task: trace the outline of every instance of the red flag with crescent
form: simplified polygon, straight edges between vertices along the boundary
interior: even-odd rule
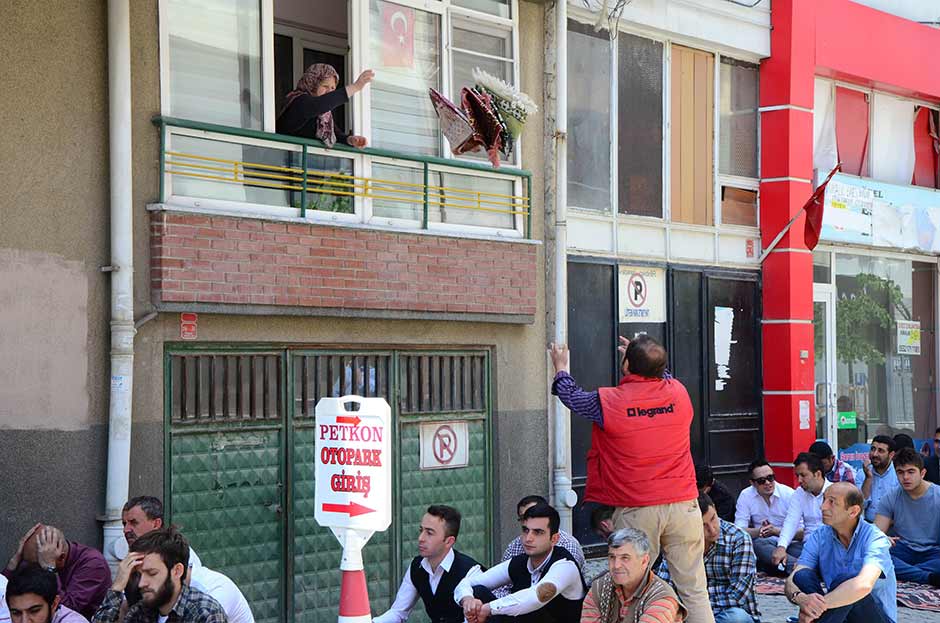
[[[415,15],[414,9],[390,3],[382,3],[382,52],[381,65],[385,67],[391,67],[414,68],[415,39],[414,35]]]

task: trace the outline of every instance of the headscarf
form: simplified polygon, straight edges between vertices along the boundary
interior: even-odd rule
[[[286,97],[285,109],[298,97],[305,94],[316,97],[317,88],[322,82],[330,78],[335,80],[339,89],[339,74],[330,64],[318,63],[308,67],[297,83],[295,90],[288,93]],[[332,112],[328,111],[317,116],[316,137],[325,143],[328,147],[332,147],[336,141]]]

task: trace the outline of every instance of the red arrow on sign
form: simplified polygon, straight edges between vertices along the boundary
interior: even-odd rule
[[[368,513],[375,512],[374,509],[367,508],[354,502],[350,502],[347,504],[332,504],[324,503],[321,509],[325,512],[331,512],[349,514],[350,517],[356,517],[356,516]]]
[[[350,424],[357,427],[361,420],[358,416],[337,416],[337,423],[346,424]]]

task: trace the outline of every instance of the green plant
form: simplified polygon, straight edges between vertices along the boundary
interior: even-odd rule
[[[910,319],[910,310],[904,305],[902,289],[892,280],[868,273],[861,273],[856,276],[857,292],[842,296],[836,304],[837,348],[837,357],[851,367],[854,362],[862,362],[869,365],[882,365],[885,361],[883,349],[876,345],[872,337],[878,329],[889,330],[895,327],[894,311],[897,310],[904,319]]]

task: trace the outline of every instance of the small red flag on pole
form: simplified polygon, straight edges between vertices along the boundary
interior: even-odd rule
[[[807,213],[804,228],[804,241],[808,250],[813,250],[817,245],[820,237],[823,221],[823,214],[825,201],[824,196],[826,187],[834,174],[842,169],[840,162],[827,176],[823,182],[817,187],[809,199],[776,236],[761,256],[759,262],[763,261],[776,246],[803,212]]]

